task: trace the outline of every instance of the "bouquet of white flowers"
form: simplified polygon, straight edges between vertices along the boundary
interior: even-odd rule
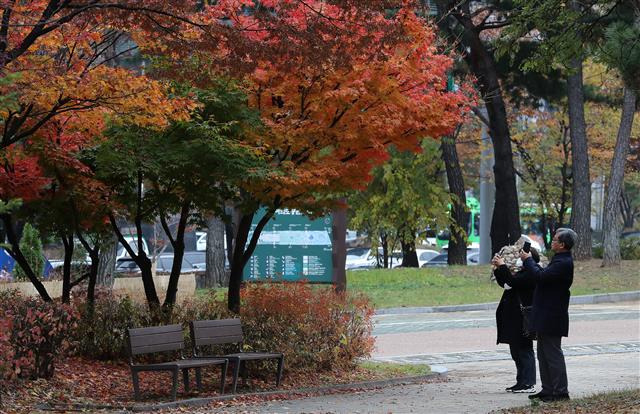
[[[512,274],[516,273],[522,269],[522,262],[520,258],[520,251],[527,240],[523,236],[512,245],[503,246],[500,251],[496,254],[503,258],[506,266],[507,266]],[[548,259],[541,252],[537,252],[540,254],[540,266],[545,267],[548,263]]]

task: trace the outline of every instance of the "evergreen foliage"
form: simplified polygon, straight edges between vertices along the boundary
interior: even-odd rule
[[[38,230],[28,223],[26,223],[24,227],[22,237],[19,244],[20,248],[33,271],[35,275],[40,276],[42,275],[44,267],[44,256],[42,244]],[[27,279],[25,271],[18,265],[15,266],[14,273],[15,280],[22,281]]]

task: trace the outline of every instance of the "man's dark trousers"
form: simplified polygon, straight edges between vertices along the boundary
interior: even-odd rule
[[[537,340],[537,349],[540,375],[542,386],[542,393],[549,395],[563,395],[568,394],[568,384],[565,361],[561,346],[561,336],[551,336],[539,334]]]

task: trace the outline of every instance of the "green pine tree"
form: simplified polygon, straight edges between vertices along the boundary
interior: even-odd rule
[[[24,227],[22,237],[19,243],[19,247],[36,276],[41,276],[44,268],[43,249],[38,230],[28,223],[26,223]],[[15,281],[16,280],[20,281],[28,279],[25,272],[20,265],[16,265],[14,272]]]

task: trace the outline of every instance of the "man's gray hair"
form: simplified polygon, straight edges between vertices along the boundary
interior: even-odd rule
[[[558,228],[555,233],[557,235],[558,241],[562,243],[567,250],[571,250],[577,240],[577,233],[573,230],[569,228]]]

